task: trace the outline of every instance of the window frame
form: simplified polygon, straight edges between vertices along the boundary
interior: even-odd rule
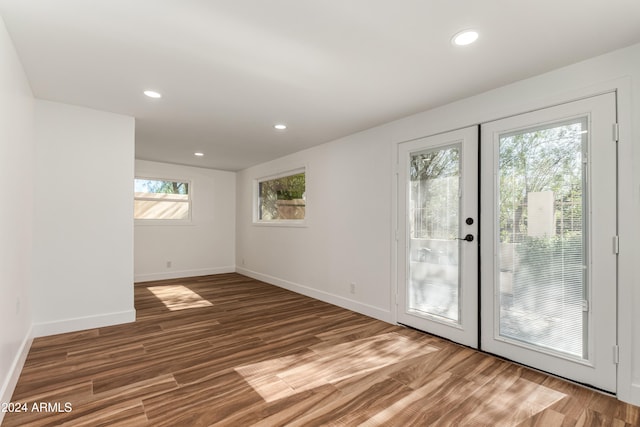
[[[193,184],[192,180],[186,178],[142,176],[136,175],[134,178],[134,188],[135,188],[135,180],[164,181],[171,182],[186,183],[188,188],[187,193],[188,197],[186,201],[173,201],[176,203],[187,203],[188,207],[188,214],[186,218],[178,219],[165,219],[143,218],[135,218],[135,206],[134,209],[134,225],[174,225],[193,225]],[[134,190],[134,205],[136,200],[158,201],[154,198],[136,197]]]
[[[252,219],[253,225],[259,226],[276,227],[307,227],[309,199],[308,194],[309,183],[308,166],[305,165],[300,167],[257,177],[253,181],[253,212]],[[261,206],[260,199],[260,184],[264,182],[295,175],[301,174],[302,172],[305,176],[305,190],[304,194],[305,206],[305,215],[304,219],[279,219],[265,220],[260,218],[260,210]]]

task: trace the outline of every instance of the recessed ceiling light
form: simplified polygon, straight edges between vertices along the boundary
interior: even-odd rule
[[[478,39],[479,35],[475,30],[464,30],[455,34],[452,38],[452,43],[457,46],[463,46],[468,45],[474,42]]]
[[[150,90],[146,90],[143,92],[147,97],[154,98],[160,98],[163,96],[158,92]]]
[[[204,153],[200,152],[196,152],[195,151],[194,156],[201,157],[205,156],[204,155]]]
[[[287,129],[287,126],[284,124],[275,124],[274,127],[276,130],[283,130]]]

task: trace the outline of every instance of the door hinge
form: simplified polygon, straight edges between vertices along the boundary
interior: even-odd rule
[[[394,235],[395,241],[399,241],[399,231],[397,230],[396,229]]]
[[[583,300],[582,303],[582,311],[587,312],[589,311],[589,301],[587,300]]]
[[[614,142],[618,142],[619,140],[619,127],[618,123],[614,123],[613,126],[613,138]]]
[[[395,163],[393,167],[393,173],[396,175],[400,174],[399,173],[399,164],[397,163]]]
[[[618,255],[619,253],[619,236],[617,235],[613,237],[613,248],[614,254]]]
[[[618,364],[619,362],[619,347],[618,345],[614,345],[613,348],[613,360],[615,364]]]

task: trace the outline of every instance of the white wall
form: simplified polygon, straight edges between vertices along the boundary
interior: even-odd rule
[[[242,171],[238,175],[238,192],[237,259],[239,272],[388,321],[394,322],[395,266],[392,239],[395,229],[395,185],[393,167],[398,143],[612,90],[618,90],[619,120],[621,133],[619,174],[620,182],[619,329],[620,360],[618,382],[618,398],[640,405],[640,317],[640,275],[634,273],[634,264],[640,257],[640,233],[635,219],[640,218],[640,155],[638,151],[640,132],[640,85],[640,44],[394,122]],[[265,227],[252,225],[252,183],[255,178],[308,165],[308,226],[304,228]],[[356,294],[349,294],[350,282],[356,282]]]
[[[34,335],[38,336],[121,323],[135,320],[133,293],[133,203],[134,151],[134,118],[46,101],[37,100],[36,105],[36,154],[35,195],[33,304]]]
[[[390,193],[391,150],[386,139],[370,138],[366,132],[336,142],[308,150],[240,172],[238,176],[238,223],[236,236],[238,271],[274,284],[385,320],[390,321],[390,238],[389,229],[391,220]],[[306,166],[307,190],[306,227],[284,227],[252,224],[253,183],[254,179],[297,168]],[[355,283],[355,294],[350,293],[350,283]]]
[[[32,246],[33,178],[34,140],[34,99],[26,77],[3,22],[0,17],[0,95],[0,181],[3,185],[0,213],[0,402],[9,402],[30,345],[31,309],[30,294]],[[4,414],[0,411],[0,423]]]
[[[269,282],[385,320],[390,321],[390,228],[391,214],[390,199],[391,183],[390,179],[391,153],[388,140],[372,137],[366,132],[347,139],[308,150],[240,172],[238,176],[238,198],[237,255],[238,271]],[[252,224],[253,179],[297,168],[306,166],[307,190],[306,227],[282,227]],[[355,294],[350,293],[350,283],[356,283]]]
[[[236,210],[235,173],[208,169],[140,160],[136,160],[135,165],[136,176],[151,178],[168,178],[178,180],[186,180],[191,182],[190,192],[192,199],[192,222],[187,225],[151,225],[141,222],[135,224],[134,264],[135,282],[231,272],[235,271],[235,214]],[[171,267],[167,267],[167,261],[171,261]]]

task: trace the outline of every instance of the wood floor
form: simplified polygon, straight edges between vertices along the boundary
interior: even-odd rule
[[[27,412],[6,414],[2,426],[252,426],[464,426],[640,426],[640,408],[622,403],[614,398],[410,329],[394,326],[236,274],[229,274],[137,284],[134,292],[138,319],[135,323],[35,339],[13,397],[13,403],[26,403]]]

